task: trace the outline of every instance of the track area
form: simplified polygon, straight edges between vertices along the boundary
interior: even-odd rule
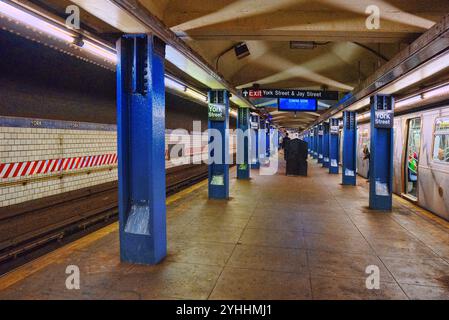
[[[118,213],[117,200],[118,191],[117,181],[97,186],[83,189],[30,202],[0,209],[0,275],[22,264],[69,242],[74,240],[117,220]],[[166,170],[166,189],[167,195],[173,194],[206,178],[208,170],[206,165],[185,165]]]

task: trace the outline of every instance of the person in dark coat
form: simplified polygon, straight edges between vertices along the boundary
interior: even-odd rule
[[[295,138],[290,140],[288,144],[286,155],[286,175],[300,175],[307,176],[307,165],[308,145],[305,141]]]

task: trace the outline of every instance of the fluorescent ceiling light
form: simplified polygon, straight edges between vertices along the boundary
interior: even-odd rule
[[[83,40],[84,43],[82,47],[83,49],[88,51],[109,61],[116,64],[117,62],[117,54],[102,47],[88,40]]]
[[[31,28],[72,44],[75,42],[75,35],[64,28],[52,23],[46,21],[12,5],[10,5],[0,0],[0,15],[4,15],[8,17],[24,24]],[[204,78],[202,82],[211,84],[210,87],[223,88],[221,84],[210,75],[205,76],[205,72],[184,56],[179,52],[168,45],[166,59],[176,65],[189,74],[198,73]],[[93,41],[83,38],[81,48],[114,64],[118,63],[118,57],[115,51],[109,50],[104,46]],[[165,76],[165,86],[188,95],[193,98],[202,102],[207,102],[207,96],[175,80]],[[233,95],[231,100],[235,101],[239,106],[243,105],[247,105],[247,102]]]
[[[438,97],[449,96],[449,84],[448,84],[423,93],[423,98],[425,99],[429,99]]]
[[[368,112],[361,114],[357,115],[357,122],[365,120],[370,118],[371,115],[370,112]]]
[[[380,94],[393,94],[401,90],[421,81],[442,71],[449,67],[449,53],[446,53],[432,60],[431,60],[392,83],[377,92],[375,92],[371,95]],[[429,99],[436,96],[449,94],[449,85],[435,89],[420,95],[396,101],[396,107],[404,107],[420,101],[423,99]],[[370,104],[370,97],[366,97],[356,102],[344,109],[347,111],[356,111]]]
[[[0,13],[5,15],[22,23],[32,28],[36,29],[49,35],[64,41],[72,43],[74,42],[74,35],[62,28],[38,18],[33,15],[26,12],[4,2],[0,2]]]
[[[357,110],[369,105],[370,103],[370,99],[371,98],[367,97],[363,99],[358,101],[351,105],[345,110],[347,111],[357,111]]]
[[[449,67],[449,52],[430,61],[419,67],[415,70],[407,74],[403,77],[389,85],[384,89],[380,90],[379,94],[393,94],[403,89],[434,75],[439,72]]]
[[[187,87],[186,86],[185,93],[188,95],[194,98],[203,102],[207,102],[207,98],[206,95],[203,94]]]
[[[186,86],[166,76],[165,79],[165,86],[172,89],[177,91],[184,92],[186,91]]]
[[[420,102],[424,99],[423,98],[421,95],[417,95],[399,101],[395,103],[395,107],[397,107],[397,108],[409,106]]]

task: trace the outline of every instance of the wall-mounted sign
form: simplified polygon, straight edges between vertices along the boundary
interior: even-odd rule
[[[225,121],[226,119],[226,105],[220,104],[212,104],[212,103],[208,105],[208,116],[209,120],[214,121]]]
[[[251,129],[255,129],[255,130],[259,129],[259,122],[251,122]]]
[[[280,89],[252,89],[246,88],[242,90],[242,95],[246,98],[255,98],[253,99],[262,98],[297,98],[308,99],[331,100],[338,100],[338,91],[328,91],[306,90]]]
[[[211,183],[211,185],[222,186],[224,185],[224,175],[213,175],[211,179],[210,185]]]
[[[333,134],[338,134],[339,132],[339,126],[330,126],[330,133]]]
[[[377,128],[393,128],[394,122],[394,114],[392,110],[376,110],[375,112],[374,127]]]

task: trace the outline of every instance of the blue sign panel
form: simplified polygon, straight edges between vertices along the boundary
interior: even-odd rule
[[[279,101],[278,106],[278,110],[281,111],[288,111],[292,112],[297,111],[316,111],[317,109],[317,100],[315,99],[292,99],[280,98]]]

